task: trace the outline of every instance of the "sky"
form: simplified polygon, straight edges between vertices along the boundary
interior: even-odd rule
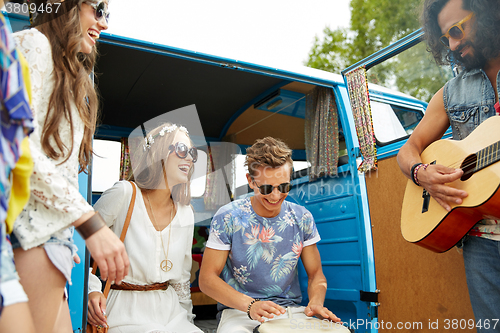
[[[226,0],[110,0],[109,8],[111,12],[109,28],[106,32],[228,58],[282,68],[301,66],[307,58],[316,36],[322,37],[324,28],[328,26],[332,29],[349,26],[350,17],[349,0],[254,0],[250,1]]]

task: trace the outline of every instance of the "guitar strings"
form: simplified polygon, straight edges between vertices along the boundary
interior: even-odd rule
[[[460,168],[463,169],[476,165],[477,165],[478,160],[484,161],[489,159],[495,155],[495,159],[498,159],[498,152],[496,151],[494,152],[492,152],[487,155],[485,155],[481,158],[476,160],[475,162],[471,162],[468,164],[467,164]],[[457,166],[462,162],[457,162],[452,165],[455,165],[456,163]],[[452,167],[454,166],[449,166]],[[477,153],[476,154],[477,156]]]
[[[458,168],[460,167],[461,169],[469,167],[477,163],[473,162],[472,162],[461,167],[460,166],[463,162],[465,160],[458,160],[460,161],[456,161],[449,165],[447,165],[447,167],[454,168]],[[500,152],[496,152],[496,151],[489,154],[487,155],[482,158],[483,160],[486,158],[488,158],[494,155],[494,154],[500,155]],[[477,155],[477,153],[473,154],[476,155]]]
[[[461,163],[464,163],[461,161],[457,161],[448,166],[448,167],[453,168],[458,168],[462,169],[462,170],[476,165],[477,167],[477,163],[478,159],[477,158],[475,162],[471,162],[467,164],[460,167]],[[493,151],[495,152],[492,152],[487,155],[483,156],[480,160],[486,160],[495,155],[496,155],[496,158],[498,158],[499,152],[497,151]],[[472,173],[475,172],[475,168],[473,169],[463,173],[464,176]]]

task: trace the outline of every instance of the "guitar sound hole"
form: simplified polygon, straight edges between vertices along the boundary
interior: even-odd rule
[[[460,167],[464,172],[461,178],[462,181],[465,181],[469,179],[474,173],[475,167],[476,169],[477,160],[477,156],[474,154],[467,156]]]

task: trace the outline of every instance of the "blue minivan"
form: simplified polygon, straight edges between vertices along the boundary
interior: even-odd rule
[[[294,168],[292,189],[287,199],[306,207],[314,216],[321,238],[318,244],[324,273],[328,281],[325,305],[356,332],[372,332],[398,330],[413,332],[468,330],[467,322],[474,319],[470,305],[461,254],[454,249],[440,255],[406,242],[401,236],[400,225],[401,208],[407,180],[399,170],[395,156],[425,112],[427,102],[397,89],[396,76],[387,87],[375,84],[378,64],[418,58],[411,66],[430,63],[418,31],[343,71],[344,76],[304,67],[290,71],[103,33],[100,38],[96,80],[103,101],[101,122],[94,139],[115,143],[117,150],[134,129],[162,114],[188,106],[195,106],[204,137],[193,138],[203,152],[197,165],[198,179],[192,198],[197,227],[208,227],[217,207],[235,198],[250,195],[244,179],[245,172],[241,162],[246,148],[259,138],[270,136],[281,138],[293,149]],[[68,290],[74,332],[84,332],[86,325],[86,292],[89,259],[83,241],[75,234],[81,255],[86,264],[75,265],[72,276],[73,284]],[[209,148],[223,144],[230,145],[232,153],[231,167],[225,178],[226,192],[216,200],[206,197],[215,193],[206,183]],[[328,134],[323,131],[314,134],[309,104],[316,89],[327,89],[333,97],[329,112],[334,112]],[[320,142],[335,138],[338,152],[326,168],[334,174],[311,173],[311,136]],[[81,173],[80,191],[94,202],[104,189],[92,188],[92,178]],[[355,100],[362,100],[373,124],[363,124],[351,104]],[[370,128],[375,148],[369,158],[365,153],[365,142],[360,145],[361,132]],[[363,87],[348,84],[348,77],[356,70],[368,79],[368,95]],[[26,17],[10,13],[8,17],[14,31],[27,25]],[[192,296],[195,307],[214,303],[194,287]],[[305,303],[307,301],[307,277],[302,267],[299,275]],[[377,160],[377,167],[361,172],[357,167],[366,165],[367,159]],[[97,177],[103,168],[99,168],[96,157],[91,177]],[[450,70],[436,69],[437,75],[449,75]],[[118,181],[120,173],[118,162],[114,181]],[[106,150],[99,156],[106,157]]]

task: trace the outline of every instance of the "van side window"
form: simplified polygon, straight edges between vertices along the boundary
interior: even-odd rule
[[[382,146],[408,137],[413,131],[423,117],[423,109],[413,109],[409,107],[402,106],[376,101],[371,101],[371,107],[374,130],[375,136],[377,141],[377,145]]]
[[[367,67],[367,79],[369,83],[370,99],[374,131],[378,147],[382,147],[408,138],[423,117],[427,104],[435,93],[453,76],[451,68],[447,66],[438,66],[433,60],[431,54],[427,52],[425,43],[420,43],[404,50],[402,45],[400,49],[382,52],[384,57],[395,52],[390,58],[380,61],[372,57],[365,59],[362,64]],[[387,148],[384,154],[394,154],[396,150]]]
[[[95,139],[93,145],[94,150],[96,154],[93,159],[92,168],[92,190],[95,197],[94,203],[97,200],[101,193],[113,186],[115,182],[120,181],[120,173],[121,143],[116,141],[104,140]],[[198,161],[196,164],[195,170],[191,178],[191,197],[201,197],[205,193],[207,162],[207,156],[206,152],[202,150],[198,150]]]
[[[93,148],[96,155],[94,155],[92,163],[92,191],[101,193],[113,186],[115,182],[119,181],[120,175],[120,167],[121,143],[116,141],[102,140],[95,139],[93,142]]]
[[[294,159],[293,164],[293,173],[291,176],[292,180],[295,179],[304,177],[308,175],[308,168],[310,167],[310,163],[306,161],[295,161]]]
[[[205,194],[206,188],[207,159],[207,153],[199,148],[198,150],[198,160],[195,165],[195,169],[193,174],[191,178],[191,187],[190,185],[191,193],[191,198],[201,197]]]

